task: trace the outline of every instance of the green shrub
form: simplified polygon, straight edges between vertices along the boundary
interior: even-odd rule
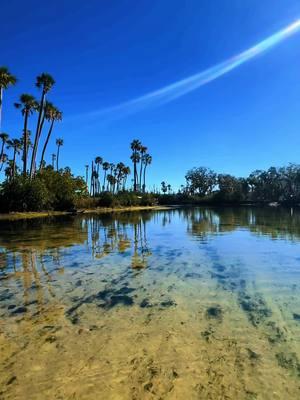
[[[74,208],[77,200],[80,198],[86,198],[88,195],[85,183],[83,179],[79,177],[74,177],[69,169],[67,168],[58,172],[49,167],[38,173],[32,180],[28,177],[16,176],[13,180],[2,182],[0,194],[0,212],[21,211],[63,210],[68,210]]]
[[[2,212],[17,211],[39,211],[44,210],[49,208],[50,203],[50,199],[49,194],[47,188],[44,183],[40,180],[31,180],[18,176],[12,182],[5,181],[2,185],[0,200],[0,208]]]

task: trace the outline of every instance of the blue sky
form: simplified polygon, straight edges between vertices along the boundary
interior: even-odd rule
[[[19,78],[18,86],[5,92],[2,129],[14,137],[20,136],[22,122],[20,114],[12,106],[22,92],[40,95],[34,86],[35,78],[40,72],[50,72],[57,82],[49,98],[64,112],[64,121],[55,128],[47,159],[54,150],[56,137],[63,137],[65,143],[61,151],[61,164],[71,166],[76,174],[84,174],[84,165],[98,155],[111,162],[123,161],[129,164],[129,142],[136,137],[147,145],[154,161],[148,173],[151,185],[166,180],[176,187],[183,183],[186,170],[195,166],[207,166],[218,171],[244,176],[253,170],[300,161],[300,33],[297,33],[269,51],[214,81],[170,103],[123,117],[118,113],[93,116],[93,112],[125,102],[204,70],[245,50],[300,18],[300,4],[298,0],[162,0],[58,1],[44,2],[29,0],[23,3],[18,0],[2,1],[1,7],[2,21],[0,27],[1,64],[8,67]]]

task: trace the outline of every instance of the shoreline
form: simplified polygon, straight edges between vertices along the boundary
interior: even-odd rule
[[[163,205],[161,206],[141,206],[123,207],[109,208],[107,207],[91,209],[80,209],[76,212],[68,211],[51,211],[29,212],[16,212],[6,213],[0,214],[0,221],[12,221],[26,219],[30,219],[50,217],[74,215],[73,216],[79,215],[90,214],[103,214],[119,212],[148,211],[152,211],[169,210],[177,207],[172,206]]]

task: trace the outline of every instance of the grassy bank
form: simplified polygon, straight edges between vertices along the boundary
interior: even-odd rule
[[[133,206],[129,207],[115,207],[111,208],[107,207],[96,208],[86,209],[80,209],[76,212],[58,211],[51,211],[29,212],[16,212],[0,214],[0,221],[16,220],[29,219],[49,217],[52,217],[68,215],[99,214],[103,214],[119,212],[127,212],[142,211],[168,210],[174,207],[171,206]]]

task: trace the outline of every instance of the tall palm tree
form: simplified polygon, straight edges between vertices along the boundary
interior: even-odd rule
[[[63,139],[59,138],[57,139],[56,140],[57,149],[56,160],[56,166],[57,172],[59,168],[58,169],[59,163],[59,157],[60,147],[64,145]]]
[[[44,114],[44,117],[50,124],[47,136],[43,147],[40,164],[40,171],[43,167],[43,163],[45,154],[49,141],[51,135],[53,130],[54,123],[62,120],[62,112],[57,109],[52,103],[48,102],[46,102]]]
[[[131,142],[131,149],[133,152],[131,156],[131,160],[133,161],[134,169],[134,191],[137,191],[138,179],[137,168],[137,164],[140,160],[140,156],[139,152],[141,147],[141,142],[138,140],[136,139]]]
[[[28,120],[29,116],[34,112],[38,110],[38,104],[34,97],[28,94],[22,94],[20,97],[20,102],[15,104],[16,109],[21,109],[22,114],[24,117],[24,127],[23,132],[27,132]],[[23,175],[25,176],[27,173],[27,135],[24,135],[23,159]]]
[[[105,187],[106,179],[107,171],[109,170],[110,166],[111,165],[107,162],[103,162],[102,167],[104,171],[104,175],[103,184],[102,190],[105,191]]]
[[[113,176],[113,171],[115,167],[115,164],[114,163],[110,163],[109,165],[110,171],[110,175]],[[109,191],[109,186],[110,182],[108,180],[108,176],[107,179],[107,191]]]
[[[143,193],[145,193],[146,185],[146,170],[147,166],[151,164],[152,162],[152,156],[148,154],[144,154],[143,159],[144,166],[143,177]]]
[[[123,177],[123,173],[125,166],[123,162],[119,162],[116,167],[116,176],[117,192],[118,192],[120,188],[121,180]]]
[[[4,90],[5,90],[10,86],[11,86],[15,85],[17,80],[15,76],[12,75],[9,71],[7,67],[2,66],[1,68],[0,66],[0,131],[1,133],[2,114],[3,94]]]
[[[22,144],[20,140],[18,139],[13,139],[8,141],[8,148],[12,148],[13,150],[12,170],[12,178],[16,177],[15,176],[16,168],[16,155],[19,154],[22,147]]]
[[[4,149],[5,145],[9,138],[9,135],[3,132],[1,133],[0,134],[0,138],[2,142],[1,147],[0,156],[0,160],[2,160],[3,152],[4,154]]]
[[[42,93],[40,102],[39,107],[39,112],[36,130],[32,154],[30,170],[30,175],[32,178],[34,171],[34,166],[38,148],[38,144],[39,138],[41,134],[43,115],[45,111],[46,94],[50,91],[52,87],[55,83],[55,81],[52,76],[46,73],[42,73],[41,75],[37,76],[36,81],[36,87],[42,89]]]
[[[98,194],[101,190],[100,176],[99,170],[100,166],[101,164],[102,166],[103,161],[102,157],[99,156],[95,158],[95,165],[97,165],[97,176],[96,187],[96,191]]]

